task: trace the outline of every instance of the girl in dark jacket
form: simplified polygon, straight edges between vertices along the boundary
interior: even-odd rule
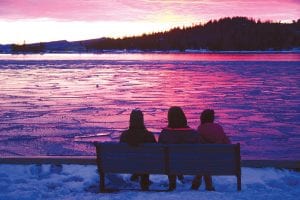
[[[129,128],[129,129],[122,132],[120,139],[120,142],[130,144],[128,145],[137,146],[143,143],[157,143],[153,134],[147,130],[144,124],[143,112],[137,109],[133,109],[130,115]],[[150,181],[149,180],[149,174],[134,174],[131,176],[131,180],[138,180],[140,176],[140,185],[143,191],[144,190],[148,190],[149,188]]]
[[[168,114],[168,126],[161,131],[158,142],[160,143],[169,144],[176,144],[195,143],[199,143],[199,137],[196,131],[190,128],[187,124],[187,120],[185,115],[183,111],[180,107],[174,106],[169,109]],[[170,174],[169,176],[168,174],[169,184],[169,189],[170,191],[176,189],[176,175]]]

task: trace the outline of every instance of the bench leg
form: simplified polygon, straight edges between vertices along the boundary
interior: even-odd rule
[[[238,174],[237,177],[237,190],[240,191],[241,191],[241,174]]]
[[[100,192],[104,192],[105,190],[105,174],[103,172],[99,172],[100,177],[100,181],[99,186]]]

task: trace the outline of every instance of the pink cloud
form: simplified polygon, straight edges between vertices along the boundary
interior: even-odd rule
[[[173,27],[180,26],[187,26],[194,23],[205,22],[212,19],[218,19],[223,17],[242,16],[250,17],[256,19],[289,22],[300,18],[300,0],[0,0],[0,24],[1,30],[0,39],[0,43],[21,43],[25,40],[29,42],[49,41],[63,39],[76,40],[105,37],[119,37],[167,30]]]
[[[22,19],[45,18],[50,18],[60,20],[80,20],[84,21],[93,20],[116,20],[122,18],[125,20],[133,19],[129,8],[120,1],[107,1],[85,0],[0,0],[0,17],[8,19]]]
[[[263,19],[269,19],[277,21],[282,20],[288,20],[300,18],[300,0],[238,0],[166,0],[162,1],[158,0],[116,0],[112,1],[102,0],[0,0],[0,19],[8,19],[12,20],[21,19],[49,18],[57,20],[84,21],[149,21],[157,15],[161,16],[164,13],[172,13],[175,15],[182,16],[182,21],[186,15],[198,21],[206,21],[210,19],[216,19],[227,16],[245,16]]]

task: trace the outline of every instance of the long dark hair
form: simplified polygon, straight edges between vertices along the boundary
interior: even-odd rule
[[[185,115],[183,111],[180,107],[176,106],[172,106],[174,107],[170,107],[170,109],[168,111],[168,127],[171,128],[186,128],[187,126],[187,120]]]
[[[131,111],[129,125],[129,130],[138,129],[146,129],[144,123],[144,119],[142,111],[139,110],[139,109],[135,109]]]
[[[214,121],[214,110],[212,109],[206,109],[201,113],[200,120],[201,120],[201,124],[208,123],[213,123]]]

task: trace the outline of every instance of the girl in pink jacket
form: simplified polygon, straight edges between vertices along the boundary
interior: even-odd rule
[[[214,122],[214,110],[210,109],[207,109],[202,112],[200,117],[201,123],[198,128],[198,132],[200,135],[200,142],[204,144],[229,144],[231,143],[229,139],[226,135],[223,129],[219,124],[215,123]],[[215,189],[213,186],[212,181],[212,177],[208,175],[204,175],[204,179],[207,192],[208,191],[215,191]],[[199,175],[194,178],[192,185],[192,189],[196,190],[200,187],[202,179],[202,176]]]

